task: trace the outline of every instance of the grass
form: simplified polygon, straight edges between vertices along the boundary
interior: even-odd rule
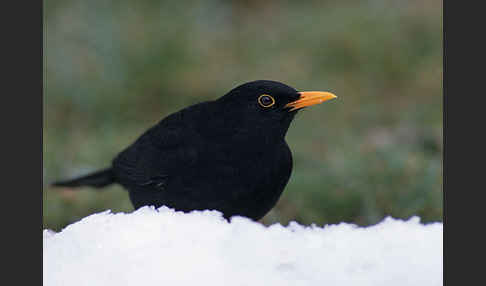
[[[127,193],[115,185],[104,192],[85,190],[75,192],[67,190],[56,191],[48,187],[49,182],[107,166],[114,155],[136,139],[145,130],[163,117],[190,104],[217,98],[238,84],[255,79],[274,79],[303,90],[329,90],[338,95],[338,99],[306,110],[297,117],[286,136],[294,156],[294,171],[279,204],[262,221],[267,224],[295,220],[307,224],[323,224],[344,221],[365,225],[373,224],[388,215],[401,218],[420,215],[424,221],[442,221],[442,1],[301,1],[297,2],[219,1],[64,1],[45,0],[44,56],[44,150],[43,227],[57,230],[91,213],[108,209],[127,212],[132,210]]]

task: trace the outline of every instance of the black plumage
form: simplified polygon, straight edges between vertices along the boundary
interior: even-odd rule
[[[199,103],[185,108],[166,117],[139,137],[134,143],[117,155],[109,168],[75,179],[53,183],[53,185],[70,187],[89,186],[100,188],[113,183],[118,183],[128,190],[130,198],[135,208],[147,205],[159,207],[163,205],[179,210],[185,211],[211,209],[221,211],[226,218],[236,215],[245,216],[257,220],[263,217],[277,202],[289,179],[292,169],[292,157],[291,152],[285,140],[285,135],[298,109],[334,98],[333,94],[322,92],[306,92],[300,93],[287,85],[273,81],[260,80],[238,86],[217,100]]]

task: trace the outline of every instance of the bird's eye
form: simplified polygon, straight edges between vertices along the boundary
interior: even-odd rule
[[[263,107],[267,108],[273,106],[275,103],[275,101],[273,97],[269,95],[265,94],[261,94],[258,99],[258,103]]]

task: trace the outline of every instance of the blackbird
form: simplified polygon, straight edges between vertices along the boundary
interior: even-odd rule
[[[291,152],[285,140],[286,133],[297,112],[302,108],[327,101],[336,97],[333,93],[316,91],[300,92],[291,87],[279,82],[266,80],[259,80],[240,85],[218,99],[193,105],[167,116],[143,134],[132,144],[114,158],[110,167],[78,178],[53,183],[54,186],[73,187],[87,186],[101,188],[114,183],[119,184],[128,190],[131,202],[136,209],[148,205],[159,207],[163,205],[185,212],[196,210],[219,210],[226,219],[236,215],[258,220],[275,206],[290,177],[293,165]]]

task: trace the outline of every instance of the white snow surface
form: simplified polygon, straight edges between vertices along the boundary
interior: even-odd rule
[[[233,217],[229,223],[216,211],[194,211],[190,213],[177,212],[165,207],[158,208],[144,207],[131,213],[112,213],[108,211],[94,214],[68,226],[58,233],[45,229],[43,233],[43,286],[66,285],[117,285],[330,285],[415,285],[443,285],[443,223],[422,224],[417,216],[405,221],[388,217],[376,225],[365,227],[344,223],[320,227],[315,225],[305,226],[292,222],[286,227],[279,224],[266,226],[242,217]]]

